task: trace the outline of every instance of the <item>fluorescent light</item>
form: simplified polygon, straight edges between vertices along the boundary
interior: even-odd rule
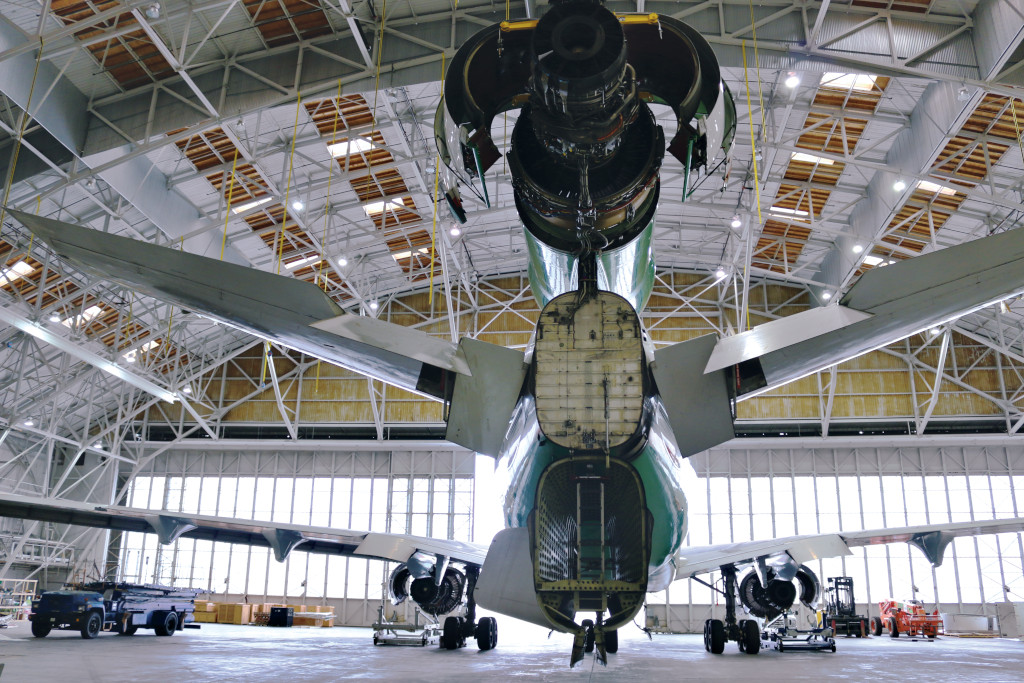
[[[273,201],[273,197],[266,197],[242,205],[237,207],[232,208],[232,212],[237,215],[267,203]]]
[[[355,137],[348,140],[328,145],[328,150],[332,157],[337,158],[347,156],[351,154],[360,153],[371,149],[374,145],[368,140],[362,137]]]
[[[826,72],[822,77],[820,83],[821,87],[837,89],[851,90],[865,92],[872,92],[875,88],[876,76],[863,74],[855,74],[831,72]]]
[[[791,89],[795,88],[800,84],[800,79],[795,72],[789,72],[784,82],[785,86]]]
[[[808,212],[804,210],[797,209],[793,209],[782,207],[772,206],[769,211],[783,214],[799,216],[808,216]]]
[[[833,166],[835,162],[834,160],[817,156],[808,153],[798,152],[793,152],[791,155],[791,160],[794,161],[806,162],[816,164]]]
[[[863,262],[867,265],[872,267],[882,265],[887,265],[884,259],[872,255],[868,255],[864,257]]]
[[[926,180],[922,180],[917,182],[917,188],[932,193],[936,193],[948,196],[952,196],[956,194],[957,191],[951,188],[939,185]]]
[[[288,269],[292,269],[297,268],[304,265],[317,263],[321,260],[319,255],[313,255],[288,263],[284,265]]]
[[[89,322],[98,316],[103,313],[103,308],[98,305],[93,305],[83,311],[82,315],[76,316],[72,316],[60,322],[67,327],[70,328]]]
[[[400,200],[392,200],[388,202],[375,202],[364,205],[363,209],[367,216],[374,216],[379,215],[384,212],[386,208],[390,209],[399,208],[405,208],[404,198]]]
[[[13,282],[26,276],[34,271],[34,267],[21,259],[9,267],[4,267],[0,272],[0,286],[5,286]]]

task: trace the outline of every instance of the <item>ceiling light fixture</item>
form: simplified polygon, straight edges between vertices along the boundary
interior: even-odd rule
[[[933,336],[934,336],[938,335],[941,331],[942,330],[938,327],[934,327],[929,330],[929,333]]]
[[[734,215],[732,219],[730,224],[733,229],[739,229],[742,225],[742,221],[739,215]]]
[[[49,321],[52,322],[57,323],[61,322],[61,317],[58,313],[54,313],[49,316]]]
[[[905,181],[901,178],[898,178],[893,185],[893,189],[898,192],[901,192],[906,189],[907,185]]]
[[[717,269],[715,274],[718,279],[721,279],[725,277],[726,273],[724,269],[720,268],[718,269]]]
[[[453,237],[457,237],[461,235],[461,231],[459,227],[455,225],[452,225],[450,229],[450,235]]]
[[[823,291],[821,295],[821,298],[826,301],[830,300],[832,296],[831,292],[827,291]]]
[[[790,71],[788,74],[784,82],[785,86],[791,89],[796,88],[800,83],[800,79],[795,72]]]
[[[855,244],[852,248],[853,253],[858,254],[862,253],[864,249],[864,247],[863,246],[859,244]]]
[[[295,211],[302,211],[304,208],[304,204],[300,201],[297,200],[293,202],[292,207]]]
[[[153,20],[158,20],[161,15],[161,8],[160,3],[154,3],[145,8],[145,14],[148,19]]]
[[[347,259],[343,257],[339,257],[337,260],[337,265],[338,263],[339,267],[344,267],[348,265],[348,261]]]
[[[369,304],[369,308],[374,311],[378,310],[379,303],[375,300],[371,300]]]
[[[30,427],[34,425],[34,423],[32,419],[26,419],[24,423],[25,426],[29,426]]]

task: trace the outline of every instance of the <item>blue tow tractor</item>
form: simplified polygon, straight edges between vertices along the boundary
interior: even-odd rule
[[[194,590],[153,585],[142,585],[108,582],[97,582],[76,586],[71,589],[46,592],[32,602],[31,620],[33,636],[43,638],[55,629],[80,631],[82,638],[93,639],[105,630],[128,636],[134,635],[139,628],[151,628],[159,636],[169,636],[184,628],[200,628],[199,624],[193,624],[194,601],[198,591]]]

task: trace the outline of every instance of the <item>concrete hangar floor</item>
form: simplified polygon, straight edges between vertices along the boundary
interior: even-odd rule
[[[425,682],[534,680],[543,681],[701,681],[706,680],[797,681],[830,679],[924,681],[1024,681],[1024,643],[1015,640],[943,637],[933,642],[890,638],[838,639],[836,652],[781,653],[765,650],[755,657],[743,654],[731,643],[722,656],[706,653],[700,635],[655,635],[652,641],[632,627],[621,630],[619,652],[602,668],[590,654],[574,669],[567,668],[570,637],[533,628],[499,630],[498,649],[482,653],[474,646],[452,652],[433,647],[373,647],[370,628],[275,628],[204,624],[202,630],[186,630],[166,639],[143,630],[130,639],[106,633],[88,642],[72,631],[55,631],[45,639],[32,638],[28,622],[18,622],[0,633],[1,682],[63,683],[170,680],[195,682],[326,681],[356,680]]]

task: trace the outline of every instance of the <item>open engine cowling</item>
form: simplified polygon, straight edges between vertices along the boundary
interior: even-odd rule
[[[466,585],[466,575],[451,566],[447,568],[439,585],[433,576],[423,576],[413,579],[413,573],[406,564],[400,564],[392,572],[388,582],[390,597],[393,604],[398,605],[411,597],[423,612],[435,616],[452,612],[461,604]]]
[[[779,578],[775,571],[769,568],[767,586],[763,586],[757,571],[752,571],[746,574],[740,582],[738,587],[740,600],[746,610],[753,616],[770,620],[792,607],[798,599],[803,604],[813,609],[817,602],[820,594],[820,583],[813,571],[805,565],[800,565],[792,581]]]

